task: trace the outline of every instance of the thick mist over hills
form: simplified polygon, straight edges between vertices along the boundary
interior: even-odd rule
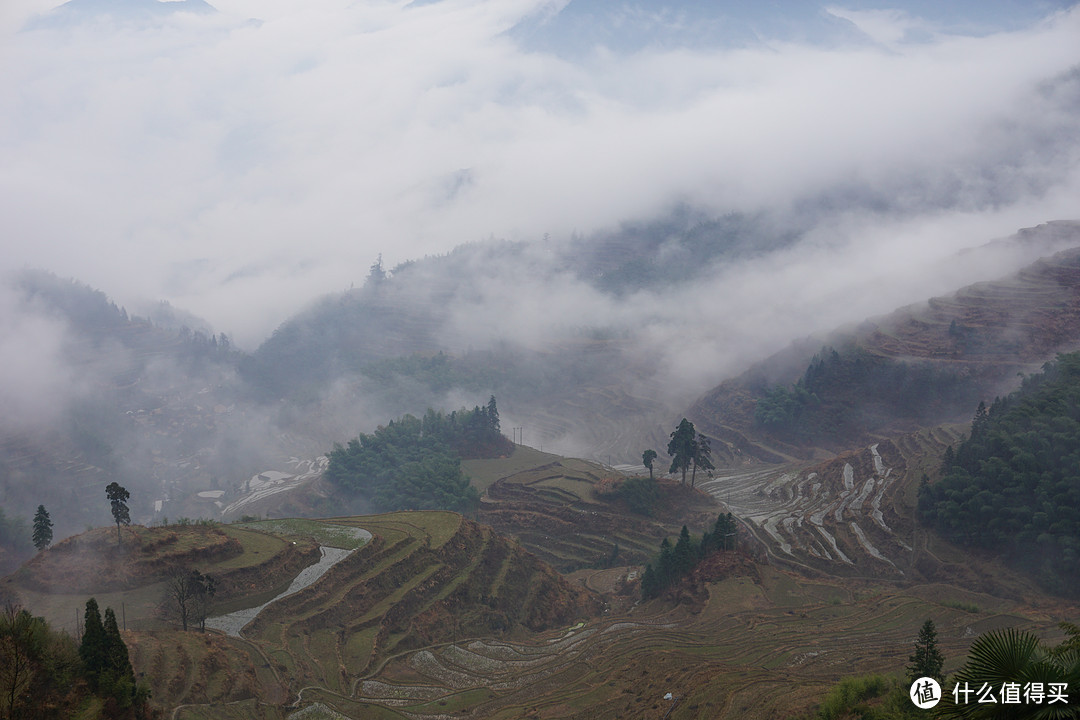
[[[397,3],[218,1],[211,12],[190,12],[187,3],[19,0],[4,5],[0,51],[0,143],[5,155],[0,206],[8,233],[4,268],[40,267],[103,289],[123,307],[161,298],[203,317],[249,352],[300,308],[326,293],[362,284],[370,264],[381,252],[387,268],[491,237],[534,245],[570,243],[621,227],[662,224],[685,207],[713,222],[754,222],[762,232],[743,233],[743,246],[791,241],[841,274],[866,274],[909,257],[932,263],[961,248],[1053,219],[1074,217],[1077,192],[1077,13],[1073,3],[857,3],[850,7],[789,2],[735,11],[712,5],[481,0]],[[75,9],[87,17],[58,25],[45,22]],[[775,307],[800,298],[779,295]]]
[[[1080,14],[1073,3],[856,4],[852,7],[783,4],[782,11],[726,11],[704,4],[470,1],[387,3],[143,2],[18,0],[0,10],[0,213],[5,219],[0,306],[3,508],[20,517],[47,500],[65,532],[109,521],[99,486],[113,476],[132,486],[136,519],[221,512],[254,474],[270,469],[299,475],[330,446],[404,413],[474,406],[497,394],[505,428],[521,428],[527,444],[613,463],[633,461],[704,393],[796,340],[1012,272],[1076,241],[1071,225],[1053,224],[1014,238],[1017,229],[1076,216],[1079,194]]]
[[[911,672],[937,678],[944,668],[967,684],[984,638],[1048,643],[1036,677],[1053,691],[1076,642],[1080,415],[1080,296],[1080,2],[998,0],[723,3],[638,0],[0,0],[0,593],[6,715],[226,717],[795,717],[859,696],[857,712],[903,715]],[[933,667],[935,641],[949,660]]]
[[[865,289],[865,278],[803,294],[790,313],[768,314],[762,307],[773,275],[796,272],[790,262],[812,262],[788,237],[776,238],[773,251],[746,247],[744,232],[767,237],[758,221],[730,218],[710,221],[686,212],[648,226],[630,226],[564,244],[478,243],[387,270],[375,262],[361,288],[331,294],[284,324],[252,354],[236,349],[226,334],[209,334],[196,318],[168,305],[152,306],[144,317],[114,304],[102,291],[40,271],[24,271],[4,285],[6,346],[18,361],[4,377],[3,453],[0,468],[4,507],[17,517],[47,503],[62,533],[110,520],[100,488],[117,478],[133,491],[135,520],[217,515],[250,492],[249,478],[266,470],[298,476],[313,470],[312,460],[339,443],[408,412],[420,415],[429,407],[447,411],[499,398],[504,430],[519,427],[527,444],[613,463],[634,463],[645,446],[664,447],[671,424],[704,392],[764,355],[816,330],[864,319],[870,308],[889,309],[934,287],[998,277],[1060,248],[1080,245],[1075,223],[1053,223],[955,255],[940,273],[931,265],[893,266],[892,282],[853,308],[836,304],[834,292]],[[696,252],[699,262],[687,268],[685,257]]]

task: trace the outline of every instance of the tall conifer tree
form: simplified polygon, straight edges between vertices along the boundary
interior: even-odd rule
[[[113,609],[109,607],[105,609],[103,626],[104,634],[104,662],[99,681],[100,689],[118,700],[122,707],[128,707],[135,691],[135,679],[127,648],[121,636]]]
[[[936,627],[932,619],[927,619],[921,628],[915,644],[915,653],[908,658],[911,663],[907,668],[909,682],[913,682],[923,677],[929,677],[943,682],[942,670],[944,658],[937,646]]]
[[[39,551],[45,549],[51,544],[53,537],[53,524],[48,513],[43,505],[39,505],[34,518],[32,539],[35,546]]]
[[[107,642],[104,628],[98,604],[95,598],[90,598],[86,603],[84,615],[84,625],[82,641],[80,646],[79,653],[92,688],[97,690],[101,673],[106,664]]]

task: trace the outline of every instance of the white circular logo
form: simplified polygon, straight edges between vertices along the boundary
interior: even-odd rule
[[[913,703],[920,709],[929,709],[934,707],[941,701],[941,688],[939,684],[935,679],[927,677],[923,677],[916,680],[911,686],[909,695]]]

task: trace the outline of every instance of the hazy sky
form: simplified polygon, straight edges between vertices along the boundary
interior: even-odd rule
[[[0,18],[0,271],[33,265],[95,285],[121,302],[160,297],[203,316],[250,348],[306,300],[362,281],[378,252],[388,265],[484,238],[562,238],[661,213],[680,202],[717,212],[766,210],[807,215],[816,242],[842,245],[870,267],[914,251],[947,251],[1055,218],[1080,218],[1080,12],[1072,2],[745,3],[506,0],[216,0],[212,14],[177,13],[151,22],[99,15],[77,22],[56,21],[55,0],[2,0]],[[75,0],[100,7],[108,0]]]

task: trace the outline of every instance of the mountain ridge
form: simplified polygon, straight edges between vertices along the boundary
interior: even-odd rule
[[[921,425],[934,425],[969,418],[980,400],[989,401],[1017,385],[1017,373],[1032,372],[1058,353],[1080,348],[1080,247],[1039,260],[1010,276],[965,287],[948,296],[934,298],[820,337],[803,339],[702,395],[686,413],[704,432],[721,440],[729,462],[741,457],[774,462],[784,458],[804,458],[864,443],[897,432],[909,432]],[[818,436],[800,440],[797,432],[767,428],[758,412],[764,399],[779,388],[792,392],[814,385],[813,377],[828,394],[814,400],[796,400],[807,407],[814,401],[833,406],[836,412],[850,414],[852,419],[839,431],[821,430]],[[890,392],[908,393],[911,407],[901,414],[894,403],[883,413],[874,409],[874,397],[882,391],[870,381],[892,375],[899,386]],[[916,386],[921,382],[947,382],[963,389],[945,405],[941,395]],[[925,398],[910,398],[913,390],[926,394]]]

